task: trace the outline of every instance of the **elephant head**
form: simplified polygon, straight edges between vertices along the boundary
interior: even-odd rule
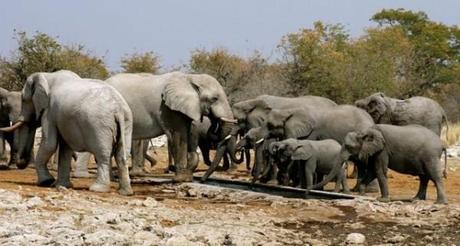
[[[374,127],[368,129],[361,132],[351,132],[347,134],[344,140],[341,153],[342,157],[346,160],[351,156],[357,156],[359,159],[367,162],[368,158],[384,150],[385,146],[385,140],[382,133]]]
[[[254,98],[256,99],[252,99],[236,103],[232,106],[233,113],[238,122],[240,128],[246,131],[250,130],[248,129],[259,127],[265,125],[266,118],[267,114],[271,111],[271,107],[263,100],[259,98]]]
[[[17,117],[12,126],[8,127],[0,128],[0,131],[11,132],[18,130],[17,137],[15,135],[15,146],[16,144],[19,158],[17,165],[20,169],[26,168],[29,163],[30,155],[32,151],[36,130],[41,124],[41,117],[45,112],[49,105],[50,96],[49,94],[50,84],[51,84],[58,80],[64,80],[68,78],[80,78],[78,75],[70,71],[65,70],[61,70],[53,73],[35,73],[29,76],[24,84],[22,92],[18,97],[23,97],[19,107],[17,102],[15,105],[20,108],[20,112]]]
[[[209,117],[212,121],[216,121],[235,123],[232,112],[225,93],[222,87],[218,81],[209,75],[189,75],[177,72],[171,74],[170,82],[165,87],[162,94],[162,98],[166,106],[175,111],[180,112],[195,121],[201,121],[202,117],[205,116]]]
[[[376,123],[381,123],[383,118],[390,113],[391,108],[390,107],[385,97],[384,93],[379,92],[379,93],[372,94],[372,95],[364,99],[358,100],[355,102],[355,106],[356,106],[365,110],[368,112]]]
[[[33,140],[30,135],[36,131],[32,124],[23,124],[21,114],[23,106],[22,97],[20,92],[10,91],[0,88],[0,115],[3,127],[0,129],[7,138],[10,138],[11,152],[10,164],[16,164],[18,168],[25,168],[32,158]],[[30,109],[30,104],[26,104],[26,109]],[[9,126],[11,121],[14,126]]]
[[[305,138],[309,137],[312,133],[314,128],[314,120],[308,109],[302,109],[298,109],[288,110],[272,110],[268,116],[267,121],[267,127],[270,133],[270,136],[283,139],[288,138]]]

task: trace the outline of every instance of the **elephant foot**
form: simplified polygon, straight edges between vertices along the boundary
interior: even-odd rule
[[[10,168],[8,164],[0,164],[0,170],[9,170]]]
[[[278,181],[276,179],[272,179],[268,181],[267,184],[272,185],[278,185]]]
[[[56,181],[54,177],[50,176],[51,177],[39,178],[37,182],[38,186],[43,187],[52,187],[55,183]]]
[[[447,205],[448,203],[448,202],[446,198],[438,198],[435,203],[436,204],[442,204]]]
[[[193,180],[193,173],[189,170],[177,170],[174,177],[173,178],[173,182],[192,182]]]
[[[142,177],[149,176],[149,173],[147,172],[142,168],[132,168],[129,173],[131,177]]]
[[[348,189],[344,189],[343,188],[342,193],[347,194],[351,194],[351,191]]]
[[[70,188],[73,188],[73,184],[69,181],[60,181],[58,180],[52,185],[59,189],[61,187],[68,188],[66,189]]]
[[[97,192],[109,192],[111,188],[110,189],[110,184],[103,184],[99,183],[95,182],[97,183],[93,183],[89,188],[90,191]]]
[[[95,175],[90,173],[87,171],[76,171],[72,173],[72,177],[77,178],[90,178],[95,177]]]
[[[376,199],[378,200],[376,201],[383,202],[390,202],[391,201],[389,197],[380,197]]]
[[[126,196],[130,196],[134,194],[134,193],[131,187],[127,188],[120,188],[118,191],[120,195]]]
[[[368,193],[378,193],[380,191],[378,185],[368,185],[367,187],[366,185],[365,192]]]

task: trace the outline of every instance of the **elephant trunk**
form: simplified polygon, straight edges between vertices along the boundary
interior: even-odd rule
[[[261,178],[262,169],[263,171],[265,168],[265,163],[263,152],[263,146],[262,144],[258,144],[254,147],[255,157],[255,162],[254,166],[253,179],[252,181],[253,183]]]
[[[227,143],[227,149],[230,157],[233,163],[240,164],[243,162],[244,153],[244,149],[237,150],[236,145],[236,138],[235,136],[231,136]],[[237,152],[240,152],[240,157],[238,158],[237,156]]]
[[[4,127],[0,128],[0,131],[7,132],[12,132],[21,127],[24,123],[24,121],[19,121],[13,124],[13,125],[8,127]]]
[[[16,151],[16,164],[19,169],[26,169],[29,164],[32,160],[33,156],[33,149],[35,137],[36,128],[25,125],[24,127],[20,128],[14,138],[14,144]]]
[[[344,171],[344,165],[346,165],[346,161],[339,161],[341,162],[337,162],[337,163],[325,178],[320,182],[314,185],[309,188],[306,189],[311,190],[312,190],[320,188],[324,186],[331,181],[334,177],[338,177],[341,171]]]
[[[224,145],[219,145],[216,151],[215,157],[210,166],[204,175],[201,179],[203,182],[207,180],[207,179],[215,170],[226,152],[226,146]]]

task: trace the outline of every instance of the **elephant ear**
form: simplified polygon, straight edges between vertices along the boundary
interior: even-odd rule
[[[284,126],[286,138],[306,138],[311,135],[311,134],[313,130],[313,124],[314,124],[312,119],[307,119],[299,117],[293,114],[292,114],[286,119],[285,124],[285,126]]]
[[[357,137],[360,137],[362,141],[362,145],[360,150],[359,153],[359,159],[367,161],[369,157],[370,157],[377,153],[382,151],[383,150],[385,145],[385,141],[383,136],[381,132],[376,129],[372,128],[363,133],[361,136],[361,134]]]
[[[200,103],[199,94],[199,86],[197,85],[190,79],[184,81],[182,78],[173,78],[170,83],[167,84],[163,90],[162,94],[162,98],[166,106],[168,106],[171,110],[178,111],[184,114],[190,118],[195,121],[200,121],[201,115]]]
[[[309,144],[305,144],[307,145],[299,145],[294,151],[291,157],[292,160],[307,160],[312,157],[311,148]]]
[[[45,76],[41,73],[36,74],[32,75],[30,86],[30,88],[25,87],[23,91],[24,97],[29,98],[31,97],[35,110],[36,119],[39,120],[44,110],[48,109],[50,99],[49,90],[49,85],[47,80]]]

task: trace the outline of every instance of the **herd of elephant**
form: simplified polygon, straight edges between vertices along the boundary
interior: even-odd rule
[[[357,182],[354,190],[364,193],[373,180],[377,180],[381,194],[380,201],[389,201],[387,174],[388,168],[401,173],[419,176],[419,189],[414,199],[426,199],[427,182],[432,180],[437,188],[437,203],[448,203],[442,183],[447,168],[441,164],[440,157],[445,149],[440,139],[442,124],[447,122],[444,110],[437,102],[425,97],[414,97],[404,100],[390,98],[381,93],[376,93],[351,105],[339,105],[327,98],[315,96],[304,96],[293,98],[265,95],[236,103],[231,106],[221,85],[215,78],[205,74],[189,74],[178,72],[155,75],[143,73],[135,74],[117,74],[104,81],[80,77],[71,71],[63,70],[51,73],[35,73],[29,76],[20,92],[9,91],[0,88],[0,119],[2,139],[0,149],[4,150],[5,139],[11,147],[10,163],[0,166],[5,169],[15,165],[20,169],[26,168],[30,162],[34,162],[39,186],[73,187],[70,180],[71,162],[78,151],[76,169],[84,173],[89,156],[93,154],[97,164],[97,178],[89,189],[98,192],[110,192],[111,168],[111,158],[114,157],[118,169],[119,193],[123,195],[131,195],[130,175],[137,175],[143,172],[144,157],[155,163],[146,153],[147,140],[165,134],[168,140],[169,165],[174,171],[174,182],[191,182],[199,160],[197,152],[198,146],[203,154],[203,160],[209,167],[202,178],[203,182],[213,173],[223,158],[227,168],[242,163],[244,158],[249,171],[251,148],[255,156],[252,170],[253,182],[263,182],[304,187],[308,190],[321,188],[330,181],[336,180],[335,191],[348,192],[345,167],[349,160],[354,163],[357,171]],[[57,179],[52,176],[47,166],[50,157],[58,152]],[[36,129],[42,126],[42,138],[35,158],[33,151]],[[127,159],[132,154],[132,169],[128,170]],[[210,148],[216,150],[214,158],[209,157]]]

